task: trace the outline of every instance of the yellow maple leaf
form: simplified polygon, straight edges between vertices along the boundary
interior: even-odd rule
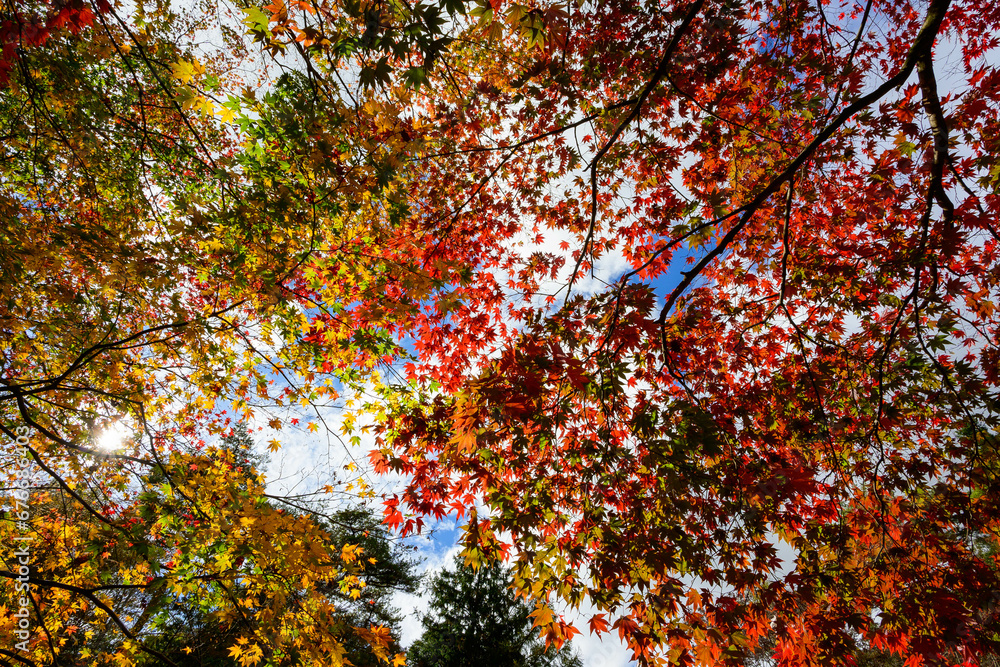
[[[239,660],[242,665],[254,665],[260,662],[264,650],[256,644],[251,644],[246,651],[246,655]]]
[[[216,112],[217,114],[223,122],[230,123],[235,119],[235,112],[231,109],[227,107],[220,106]]]
[[[341,558],[345,563],[349,563],[355,561],[362,552],[364,550],[360,545],[346,544],[342,547]]]
[[[554,618],[551,609],[545,606],[539,605],[534,611],[529,614],[529,617],[533,617],[535,619],[532,627],[545,627],[552,623]]]
[[[212,239],[203,243],[203,247],[210,252],[214,252],[220,250],[224,247],[223,243],[216,239]]]
[[[195,71],[195,64],[191,62],[181,60],[171,65],[171,70],[175,78],[182,83],[188,83],[193,78]]]

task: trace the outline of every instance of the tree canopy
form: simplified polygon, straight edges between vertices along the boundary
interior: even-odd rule
[[[549,604],[596,607],[587,630],[618,632],[644,664],[740,664],[763,640],[781,665],[849,664],[861,646],[916,664],[974,663],[1000,651],[997,573],[997,340],[1000,8],[969,0],[674,0],[470,1],[310,0],[253,4],[30,0],[0,8],[0,429],[12,442],[20,426],[32,430],[28,452],[39,474],[34,499],[36,629],[29,654],[2,653],[6,661],[54,662],[73,614],[100,609],[99,663],[162,659],[146,640],[144,615],[166,596],[202,597],[230,619],[256,614],[255,632],[230,648],[244,664],[336,664],[352,637],[390,661],[387,627],[339,624],[329,585],[361,595],[365,561],[350,543],[334,550],[322,508],[295,512],[295,498],[268,499],[262,482],[214,444],[239,421],[262,418],[272,430],[302,426],[364,445],[374,421],[371,469],[402,474],[405,486],[385,496],[385,523],[407,534],[446,514],[465,518],[468,562],[511,561],[518,590],[536,600],[539,627],[556,645],[578,633]],[[135,435],[111,455],[94,448],[115,424]],[[372,494],[363,474],[349,492]],[[332,477],[323,494],[349,491]]]

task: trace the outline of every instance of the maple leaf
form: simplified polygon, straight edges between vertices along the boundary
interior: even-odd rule
[[[597,633],[600,634],[606,632],[608,628],[608,624],[605,614],[594,614],[589,621],[590,630],[591,634]]]
[[[406,530],[487,501],[491,521],[469,524],[478,555],[511,553],[527,591],[576,605],[589,596],[599,609],[590,632],[618,629],[644,664],[661,651],[717,663],[759,641],[783,627],[776,651],[789,663],[832,662],[865,648],[842,630],[883,614],[860,632],[877,648],[935,661],[957,627],[966,628],[955,654],[995,656],[996,619],[983,611],[1000,508],[989,490],[995,473],[997,288],[995,72],[981,63],[997,45],[998,15],[944,0],[874,4],[843,15],[776,2],[580,3],[423,3],[360,16],[352,3],[282,2],[244,9],[245,48],[222,47],[209,58],[179,24],[216,19],[159,2],[110,22],[111,4],[41,0],[15,12],[0,55],[0,104],[6,118],[46,110],[4,130],[0,307],[5,384],[0,402],[33,432],[32,458],[74,506],[43,505],[74,556],[46,555],[45,571],[96,588],[98,570],[120,564],[112,580],[160,585],[157,572],[170,571],[166,595],[242,615],[215,585],[242,553],[281,572],[240,581],[273,606],[254,610],[269,656],[299,654],[316,629],[281,604],[290,598],[330,618],[332,601],[311,596],[342,548],[328,546],[317,523],[271,508],[245,451],[219,452],[210,445],[229,427],[223,412],[311,409],[357,389],[377,426],[376,472],[403,474],[406,489],[385,506],[386,524]],[[125,412],[143,427],[129,452],[93,458],[91,424]],[[279,55],[295,48],[305,66],[274,81],[242,59]],[[51,588],[53,624],[82,608],[77,592]],[[944,26],[961,64],[930,57]],[[570,626],[534,617],[553,643],[574,635]],[[121,635],[112,661],[129,662],[142,641]],[[772,534],[796,552],[786,572],[775,556]],[[84,530],[94,521],[129,539],[111,543]],[[334,93],[345,74],[361,83],[349,102]],[[266,651],[245,640],[240,664],[259,662]],[[708,594],[723,581],[738,589],[739,597]],[[157,471],[136,486],[132,465]],[[315,648],[334,655],[338,639],[330,637]],[[397,359],[413,383],[392,379]],[[365,497],[372,489],[361,481],[346,489]],[[534,247],[556,238],[559,253]]]
[[[532,627],[541,627],[545,629],[552,624],[554,620],[554,616],[550,607],[544,606],[537,606],[529,615],[529,617],[534,619]]]

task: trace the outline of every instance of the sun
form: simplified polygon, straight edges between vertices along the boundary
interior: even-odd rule
[[[120,420],[115,420],[104,427],[96,436],[96,447],[103,452],[111,452],[119,449],[127,438],[132,435],[132,431]]]

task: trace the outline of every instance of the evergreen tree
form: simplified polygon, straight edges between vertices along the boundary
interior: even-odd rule
[[[389,653],[393,655],[403,651],[398,642],[402,617],[400,610],[391,604],[391,598],[397,592],[414,593],[417,589],[420,579],[415,573],[415,562],[411,557],[412,547],[404,545],[389,532],[371,509],[360,504],[339,511],[333,514],[324,526],[331,536],[333,543],[341,548],[348,543],[360,547],[360,557],[364,562],[364,576],[365,588],[357,599],[332,586],[328,594],[337,597],[342,614],[338,620],[352,627],[384,626],[390,628],[392,636]],[[368,645],[360,637],[345,631],[344,645],[353,667],[384,667],[385,663],[380,661]]]
[[[372,667],[383,665],[369,645],[352,628],[388,627],[391,631],[390,655],[402,652],[398,641],[401,612],[390,603],[394,592],[415,592],[419,583],[410,554],[412,550],[391,535],[370,507],[353,505],[329,513],[306,501],[298,501],[293,505],[282,508],[296,515],[309,515],[324,529],[337,551],[352,544],[363,562],[363,579],[365,586],[358,597],[342,590],[336,581],[318,585],[325,595],[336,600],[340,614],[331,621],[340,628],[346,657],[354,667]],[[213,609],[187,597],[179,596],[165,607],[154,621],[159,630],[151,636],[150,643],[181,667],[237,667],[242,663],[231,655],[229,649],[240,637],[253,635],[256,623],[252,617],[243,618],[244,623],[220,623]],[[230,453],[239,473],[247,477],[260,474],[269,462],[268,454],[257,445],[243,422],[237,422],[230,433],[221,438],[223,447]],[[292,667],[299,662],[293,655],[285,664]],[[241,591],[233,590],[233,596],[242,595]],[[293,598],[288,604],[298,604]]]
[[[509,573],[497,563],[474,570],[465,566],[457,558],[455,571],[442,571],[431,583],[431,613],[422,618],[424,633],[408,651],[409,663],[415,667],[578,667],[583,665],[568,645],[558,651],[552,646],[547,651],[529,616],[532,608],[524,601],[516,598],[511,588]]]
[[[239,421],[234,424],[231,432],[221,438],[222,444],[233,456],[234,462],[241,473],[248,474],[254,472],[262,474],[269,462],[268,452],[257,447],[244,422]]]
[[[365,587],[361,596],[356,599],[340,590],[333,582],[324,593],[337,600],[342,613],[332,621],[343,630],[343,644],[347,658],[354,667],[385,667],[364,640],[352,631],[353,627],[367,628],[379,625],[390,628],[393,638],[389,654],[402,652],[395,639],[399,635],[400,611],[391,605],[391,596],[395,591],[414,592],[419,582],[407,547],[395,542],[371,510],[363,506],[355,506],[333,513],[324,525],[333,543],[339,547],[349,544],[358,545],[366,562],[364,570]],[[253,634],[253,619],[247,619],[249,626],[220,623],[210,609],[201,608],[196,601],[180,598],[166,608],[159,619],[160,629],[152,638],[153,645],[181,667],[238,667],[241,663],[230,655],[229,649],[241,635]],[[299,663],[293,656],[286,664],[291,667]]]

